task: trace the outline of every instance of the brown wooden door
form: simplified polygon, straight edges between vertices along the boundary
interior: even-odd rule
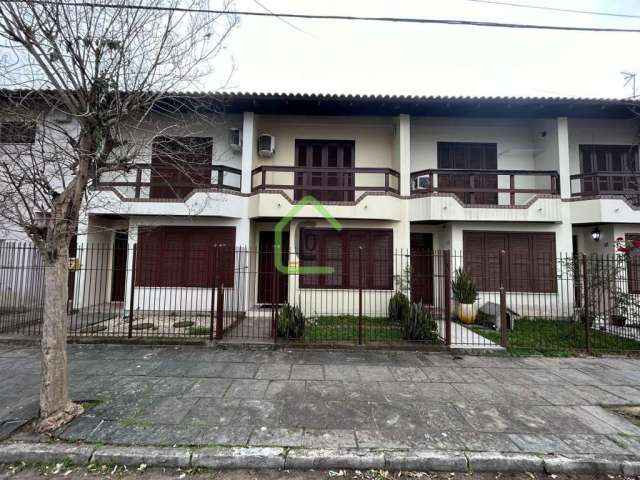
[[[125,289],[127,261],[128,237],[128,232],[124,231],[125,232],[116,232],[115,236],[113,252],[112,278],[111,293],[111,301],[118,302],[123,302],[125,298]]]
[[[286,302],[288,298],[288,275],[282,273],[277,271],[274,260],[275,232],[260,232],[259,245],[258,288],[257,303],[269,304],[273,302],[275,297],[277,304],[282,304]],[[283,232],[282,237],[282,261],[283,265],[287,265],[289,252],[289,232]],[[274,287],[276,288],[275,296],[273,291]]]
[[[411,273],[411,298],[412,302],[421,302],[432,306],[433,302],[433,238],[431,233],[412,233],[410,239]]]
[[[323,168],[322,172],[299,172],[295,174],[295,200],[300,200],[305,196],[310,195],[321,201],[353,201],[355,196],[354,185],[354,174],[350,172],[344,172],[343,169],[354,167],[355,157],[355,141],[323,140],[296,140],[295,144],[296,150],[296,167]]]
[[[468,169],[478,172],[473,175],[438,175],[438,189],[449,187],[458,190],[455,194],[464,204],[498,204],[498,192],[474,192],[478,189],[497,189],[498,183],[497,174],[482,174],[481,170],[497,170],[497,143],[445,142],[438,142],[438,169]]]

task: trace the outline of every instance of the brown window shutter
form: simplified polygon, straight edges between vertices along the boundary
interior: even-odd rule
[[[555,234],[551,233],[536,233],[532,234],[532,247],[533,255],[532,268],[535,280],[534,291],[546,293],[552,293],[557,291],[556,266]]]
[[[470,273],[481,291],[498,291],[500,287],[500,252],[503,248],[506,253],[506,261],[504,265],[502,274],[505,288],[512,292],[528,292],[549,293],[557,291],[556,270],[555,234],[551,233],[530,232],[473,232],[465,231],[463,235],[463,245],[464,269]]]
[[[507,261],[507,265],[505,265],[505,273],[508,273],[508,281],[505,287],[511,291],[524,292],[530,289],[532,284],[536,280],[533,276],[532,267],[531,234],[527,233],[514,233],[509,236],[509,241]]]
[[[485,239],[485,251],[484,253],[486,257],[485,286],[489,291],[497,291],[500,287],[500,279],[501,275],[500,268],[500,252],[508,249],[508,234],[501,232],[487,232]],[[508,266],[505,265],[502,274],[505,288],[509,289]]]
[[[486,262],[484,244],[485,234],[482,232],[464,232],[463,237],[463,269],[471,275],[475,283],[480,290],[486,290],[485,282]]]
[[[334,268],[334,274],[309,274],[300,276],[300,288],[332,288],[355,289],[362,287],[368,289],[383,289],[388,290],[393,288],[393,239],[391,230],[373,229],[349,229],[338,232],[326,229],[305,229],[301,231],[300,258],[302,266],[330,266]],[[358,247],[362,247],[362,253]]]

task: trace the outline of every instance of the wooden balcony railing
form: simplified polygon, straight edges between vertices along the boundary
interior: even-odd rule
[[[120,172],[112,174],[110,179],[106,180],[102,177],[96,184],[96,188],[115,188],[127,198],[174,199],[184,198],[195,189],[222,190],[240,191],[241,170],[225,165],[212,165],[200,166],[192,172],[175,167],[159,166],[147,163],[133,165],[129,172]]]
[[[385,192],[399,194],[400,183],[400,175],[397,171],[387,168],[379,168],[357,167],[348,168],[273,166],[264,165],[256,168],[252,171],[252,191],[257,192],[268,190],[276,190],[293,191],[293,200],[300,200],[305,196],[310,195],[321,201],[355,201],[357,192]]]
[[[570,176],[571,184],[571,197],[577,197],[618,196],[626,199],[634,205],[640,205],[640,172],[627,172],[602,171],[598,172],[575,174]]]
[[[559,186],[559,175],[556,171],[502,170],[504,169],[488,170],[457,169],[427,169],[411,173],[411,191],[412,195],[435,193],[453,193],[465,204],[509,205],[513,206],[526,203],[533,195],[546,194],[556,195],[560,193]]]

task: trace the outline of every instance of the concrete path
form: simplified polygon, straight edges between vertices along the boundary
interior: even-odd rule
[[[75,400],[99,402],[59,434],[61,439],[120,445],[190,445],[304,447],[311,448],[404,449],[614,455],[637,455],[640,451],[640,428],[599,406],[640,403],[640,360],[619,357],[597,358],[522,358],[475,356],[455,357],[449,354],[390,351],[254,351],[185,347],[150,348],[134,346],[72,345],[70,351],[72,393]],[[0,345],[0,435],[36,413],[40,363],[38,349]],[[22,439],[19,433],[10,440]]]
[[[462,350],[467,351],[478,350],[484,352],[505,352],[504,348],[489,339],[478,334],[466,326],[456,321],[451,322],[451,343],[450,347],[455,350]],[[446,334],[446,322],[441,319],[438,322],[438,333],[441,338],[445,338]]]

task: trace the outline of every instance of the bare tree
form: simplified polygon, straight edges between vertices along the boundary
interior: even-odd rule
[[[151,112],[173,112],[198,111],[197,99],[172,93],[194,89],[199,81],[212,73],[214,62],[230,32],[238,22],[226,0],[221,7],[224,13],[215,14],[192,11],[208,6],[208,1],[198,0],[96,0],[89,6],[66,6],[36,0],[4,1],[0,7],[0,82],[3,88],[0,97],[2,124],[0,151],[0,199],[3,219],[25,231],[41,253],[45,268],[45,299],[42,334],[42,376],[40,400],[40,431],[51,429],[82,412],[81,407],[70,400],[68,385],[66,343],[66,321],[68,246],[77,229],[82,207],[86,205],[92,183],[105,172],[127,172],[144,146],[141,137],[147,141],[156,134],[134,136],[136,129],[149,129]]]

